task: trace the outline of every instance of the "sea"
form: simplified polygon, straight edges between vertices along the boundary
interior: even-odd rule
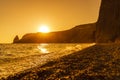
[[[44,43],[40,43],[42,44],[0,44],[0,79],[4,77],[8,77],[9,75],[13,75],[17,73],[21,72],[28,69],[34,68],[34,67],[43,65],[48,62],[51,61],[58,59],[66,55],[69,55],[77,51],[79,51],[90,46],[92,46],[96,43],[90,43],[80,44],[74,43],[76,44],[72,43],[73,44],[66,43],[62,44],[56,43],[58,44],[54,43],[48,43],[50,44]]]

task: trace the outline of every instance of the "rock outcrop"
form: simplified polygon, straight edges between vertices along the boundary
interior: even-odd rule
[[[14,43],[90,43],[95,41],[95,37],[96,23],[92,23],[90,24],[80,25],[73,28],[69,30],[63,31],[54,32],[48,33],[30,33],[23,36],[22,39],[16,41],[16,37]]]
[[[13,43],[17,43],[19,40],[19,39],[18,35],[16,35],[13,41]]]
[[[117,37],[118,39],[120,36],[120,0],[102,0],[101,6],[100,9],[99,18],[96,25],[97,26],[96,31],[96,42],[100,42],[104,43],[108,42],[106,43],[111,42],[115,42],[117,38],[117,43],[118,41]]]

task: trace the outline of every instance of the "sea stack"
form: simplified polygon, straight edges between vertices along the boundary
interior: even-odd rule
[[[17,43],[19,40],[19,39],[18,35],[16,35],[13,41],[13,43]]]
[[[120,40],[120,0],[102,0],[100,9],[98,21],[96,25],[96,42],[104,43],[113,42],[117,41],[118,43]]]

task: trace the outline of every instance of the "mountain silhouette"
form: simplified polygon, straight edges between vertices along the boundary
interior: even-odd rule
[[[86,43],[90,43],[95,41],[95,33],[96,23],[91,23],[89,24],[79,25],[71,29],[63,31],[52,32],[48,33],[39,33],[41,32],[35,33],[29,33],[24,35],[20,40],[14,41],[12,42],[15,43],[84,43],[82,42]]]

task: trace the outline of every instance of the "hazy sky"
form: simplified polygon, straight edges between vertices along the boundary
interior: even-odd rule
[[[101,0],[0,0],[0,43],[11,43],[14,37],[17,35],[21,36],[27,33],[38,32],[40,25],[48,25],[51,31],[53,31],[64,30],[69,29],[77,25],[94,22],[98,21],[97,20],[99,11],[100,3]]]

